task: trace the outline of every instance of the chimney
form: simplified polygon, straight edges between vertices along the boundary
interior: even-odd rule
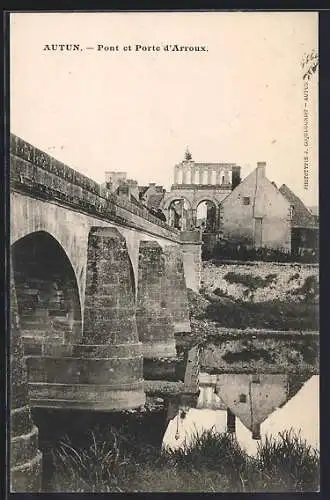
[[[232,166],[232,190],[233,190],[240,184],[241,180],[241,167],[239,166]]]
[[[130,200],[130,188],[128,184],[126,183],[120,183],[118,187],[118,194],[120,197],[124,197]]]
[[[266,174],[266,162],[257,162],[257,175],[258,179],[264,178]]]
[[[137,181],[131,179],[127,179],[126,183],[128,186],[130,195],[134,196],[135,199],[139,200],[139,192],[138,185]]]
[[[113,172],[106,171],[105,174],[105,178],[106,186],[111,192],[115,192],[120,184],[126,180],[127,173],[125,172],[117,172],[111,171]]]

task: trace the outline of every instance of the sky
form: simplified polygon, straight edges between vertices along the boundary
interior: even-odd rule
[[[182,160],[188,145],[194,160],[204,162],[227,162],[241,165],[243,178],[256,167],[257,161],[267,161],[266,176],[280,186],[284,182],[309,206],[318,205],[318,74],[314,75],[309,84],[307,105],[308,145],[304,145],[304,89],[301,64],[303,55],[318,47],[318,14],[313,12],[270,13],[255,12],[127,13],[11,13],[10,40],[10,119],[12,132],[98,182],[104,182],[104,171],[125,171],[142,186],[154,181],[169,190],[173,180],[173,166]],[[79,44],[79,51],[44,51],[45,44]],[[204,51],[164,51],[164,45],[205,46]],[[307,148],[308,160],[308,189],[304,189],[304,152]],[[118,50],[98,50],[98,45],[118,47]],[[136,45],[150,46],[151,50],[135,50]],[[122,50],[130,45],[133,50]],[[151,49],[160,46],[159,52]]]

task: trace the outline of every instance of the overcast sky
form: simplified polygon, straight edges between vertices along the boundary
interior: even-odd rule
[[[243,178],[261,161],[267,161],[266,175],[280,185],[286,182],[309,206],[317,203],[318,150],[317,111],[317,74],[309,84],[308,121],[309,190],[304,190],[304,93],[301,63],[304,53],[318,48],[318,13],[233,13],[11,13],[11,131],[55,157],[99,182],[104,182],[104,171],[124,171],[141,184],[156,182],[169,188],[173,181],[173,166],[182,159],[187,144],[195,161],[236,163],[242,166]],[[192,52],[166,52],[163,45],[176,43],[180,45],[206,46],[208,51]],[[71,52],[43,51],[45,44],[79,44],[82,50]],[[160,45],[161,51],[134,51],[135,44]],[[120,46],[118,51],[97,51],[97,44]],[[122,51],[124,45],[132,45],[133,51]]]

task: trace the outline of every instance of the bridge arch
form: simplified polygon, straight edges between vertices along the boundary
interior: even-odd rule
[[[51,235],[60,245],[66,254],[73,268],[78,285],[81,305],[83,310],[84,304],[87,257],[87,247],[88,235],[90,227],[88,220],[78,214],[69,211],[56,204],[44,202],[40,200],[25,196],[23,196],[19,193],[11,192],[11,230],[10,232],[11,244],[30,234],[40,231],[43,231]]]
[[[11,247],[12,260],[19,315],[23,334],[28,339],[34,339],[42,342],[63,343],[74,343],[80,340],[82,332],[82,316],[81,303],[77,278],[70,260],[65,250],[55,237],[46,231],[35,231],[15,240]]]

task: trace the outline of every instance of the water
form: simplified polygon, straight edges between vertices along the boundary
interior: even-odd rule
[[[185,409],[185,418],[180,418],[180,412],[169,423],[163,439],[163,447],[180,448],[186,440],[188,444],[194,433],[213,428],[216,432],[227,432],[227,406],[236,414],[236,437],[239,444],[251,457],[256,454],[258,443],[263,441],[265,437],[271,435],[275,437],[278,433],[292,428],[295,432],[299,432],[302,439],[315,448],[319,450],[319,375],[310,377],[292,398],[288,398],[289,391],[286,377],[282,375],[262,375],[255,386],[250,375],[226,375],[218,380],[217,386],[218,396],[214,392],[215,386],[207,385],[207,374],[202,374],[206,380],[206,385],[201,387],[197,408]],[[251,426],[259,424],[260,440],[252,438]],[[253,411],[255,416],[252,422]],[[251,378],[247,382],[247,377]]]

